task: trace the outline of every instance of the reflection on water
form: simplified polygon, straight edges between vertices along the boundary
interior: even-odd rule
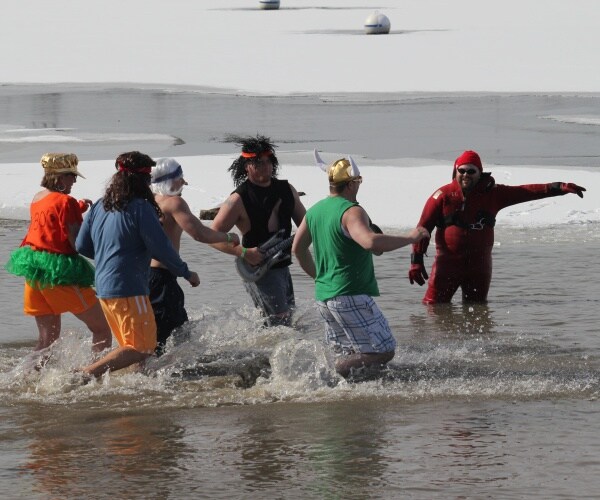
[[[68,425],[64,425],[65,419],[64,412],[61,408],[46,407],[42,416],[38,407],[31,407],[23,417],[22,427],[29,439],[26,461],[19,467],[20,473],[31,480],[32,491],[53,498],[75,498],[123,497],[122,484],[129,484],[131,493],[139,495],[145,490],[144,484],[149,476],[153,478],[153,494],[163,499],[169,492],[169,483],[177,480],[180,463],[188,449],[183,439],[184,431],[164,415],[120,415],[96,409],[92,412],[81,408],[77,419],[67,418]],[[111,481],[102,480],[106,477],[112,477]]]
[[[463,335],[470,336],[493,335],[497,333],[493,314],[488,304],[464,304],[459,302],[447,304],[437,304],[422,306],[426,314],[410,314],[409,319],[414,333],[425,336],[432,332],[440,338]]]

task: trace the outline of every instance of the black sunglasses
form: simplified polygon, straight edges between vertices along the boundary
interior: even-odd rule
[[[465,174],[472,175],[476,173],[477,171],[476,169],[472,168],[466,169],[458,168],[457,170],[459,173],[464,175]]]

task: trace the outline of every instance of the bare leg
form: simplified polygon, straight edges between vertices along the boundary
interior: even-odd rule
[[[60,335],[61,325],[61,316],[49,314],[50,315],[45,315],[35,316],[39,334],[38,342],[35,348],[36,351],[44,349],[48,347],[58,339]]]
[[[122,346],[112,351],[102,358],[94,363],[82,369],[81,371],[86,374],[97,377],[109,370],[114,371],[124,368],[136,363],[143,361],[151,355],[151,353],[143,353],[136,350],[129,346]]]
[[[100,352],[107,348],[110,348],[112,344],[112,333],[102,310],[100,303],[96,302],[92,307],[82,313],[75,315],[82,321],[83,321],[93,334],[92,343],[93,341],[92,350],[94,352]]]
[[[396,352],[392,351],[391,352],[381,353],[358,353],[344,356],[336,361],[335,366],[336,370],[341,376],[346,377],[349,375],[352,368],[357,368],[375,365],[378,364],[383,365],[389,362],[394,356]]]

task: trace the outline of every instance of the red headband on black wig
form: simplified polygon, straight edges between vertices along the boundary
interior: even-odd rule
[[[259,153],[251,152],[246,152],[242,151],[240,155],[244,158],[254,158],[258,157],[263,158],[268,157],[273,155],[273,151],[269,150],[267,150]]]

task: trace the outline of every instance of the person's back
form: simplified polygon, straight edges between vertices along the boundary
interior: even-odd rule
[[[174,217],[174,213],[178,212],[182,209],[178,206],[185,201],[179,196],[168,196],[155,194],[155,199],[162,212],[161,224],[165,233],[177,251],[180,251],[181,238],[183,231],[182,227],[177,222]],[[159,261],[153,261],[153,265]]]
[[[82,222],[82,214],[92,202],[87,199],[78,201],[69,194],[78,177],[83,177],[77,167],[79,161],[76,155],[69,153],[48,153],[43,155],[40,162],[45,172],[41,184],[44,189],[35,194],[30,207],[31,222],[26,235],[19,248],[12,253],[6,267],[9,272],[25,278],[24,301],[24,313],[35,318],[39,334],[36,351],[46,349],[59,338],[61,327],[61,314],[70,312],[84,322],[93,333],[93,351],[99,351],[111,346],[112,335],[92,286],[94,282],[94,271],[88,261],[77,254],[75,241]],[[40,366],[44,364],[46,357],[40,359]]]
[[[161,226],[157,224],[157,216],[146,200],[137,198],[130,201],[122,211],[108,211],[104,208],[102,199],[93,205],[89,215],[89,223],[83,226],[89,228],[91,240],[93,241],[93,256],[96,266],[96,284],[98,297],[123,297],[135,295],[144,295],[148,293],[148,278],[150,262],[153,255],[161,256],[163,261],[178,269],[180,274],[185,273],[182,261],[174,259],[173,248],[170,241],[166,241]],[[88,250],[82,246],[83,251],[87,254]]]
[[[383,366],[394,357],[396,344],[387,320],[373,299],[379,292],[374,274],[372,253],[378,254],[405,246],[430,235],[424,228],[415,228],[408,236],[393,236],[374,231],[373,226],[365,210],[359,206],[356,197],[363,179],[354,161],[350,158],[337,160],[323,170],[327,171],[330,189],[330,196],[309,209],[296,234],[292,250],[303,270],[315,280],[315,293],[319,312],[325,323],[326,340],[338,356],[335,365],[337,372],[346,378],[353,369],[369,366]],[[314,260],[308,248],[313,244]],[[320,158],[315,150],[315,157],[320,164]]]
[[[203,225],[201,221],[191,213],[189,206],[182,196],[183,187],[188,183],[184,180],[183,167],[174,158],[163,158],[158,160],[151,173],[151,188],[154,195],[154,200],[162,212],[161,221],[163,230],[177,252],[180,250],[181,238],[184,231],[197,241],[204,243],[226,243],[233,247],[239,245],[239,237],[234,233],[224,233],[215,231]],[[149,282],[149,295],[157,326],[157,355],[162,354],[166,343],[174,330],[185,324],[189,320],[185,306],[185,296],[174,275],[168,270],[166,265],[158,259],[152,259],[151,264]]]
[[[181,260],[159,223],[160,210],[149,187],[151,167],[156,163],[148,156],[135,151],[121,154],[114,163],[118,171],[113,176],[102,199],[93,206],[78,235],[76,245],[79,252],[96,261],[96,282],[103,311],[119,344],[118,348],[94,363],[80,370],[87,375],[96,377],[109,370],[117,370],[142,361],[154,353],[156,346],[156,326],[149,298],[148,279],[151,257],[155,256],[168,266],[171,272],[188,280],[192,286],[199,286],[199,276],[188,269],[187,264]]]
[[[374,273],[373,254],[362,247],[343,232],[342,221],[343,214],[350,208],[358,204],[340,196],[334,196],[323,199],[308,210],[305,217],[309,230],[311,234],[317,275],[315,281],[316,300],[325,301],[335,296],[365,294],[371,296],[379,296],[379,291]]]

